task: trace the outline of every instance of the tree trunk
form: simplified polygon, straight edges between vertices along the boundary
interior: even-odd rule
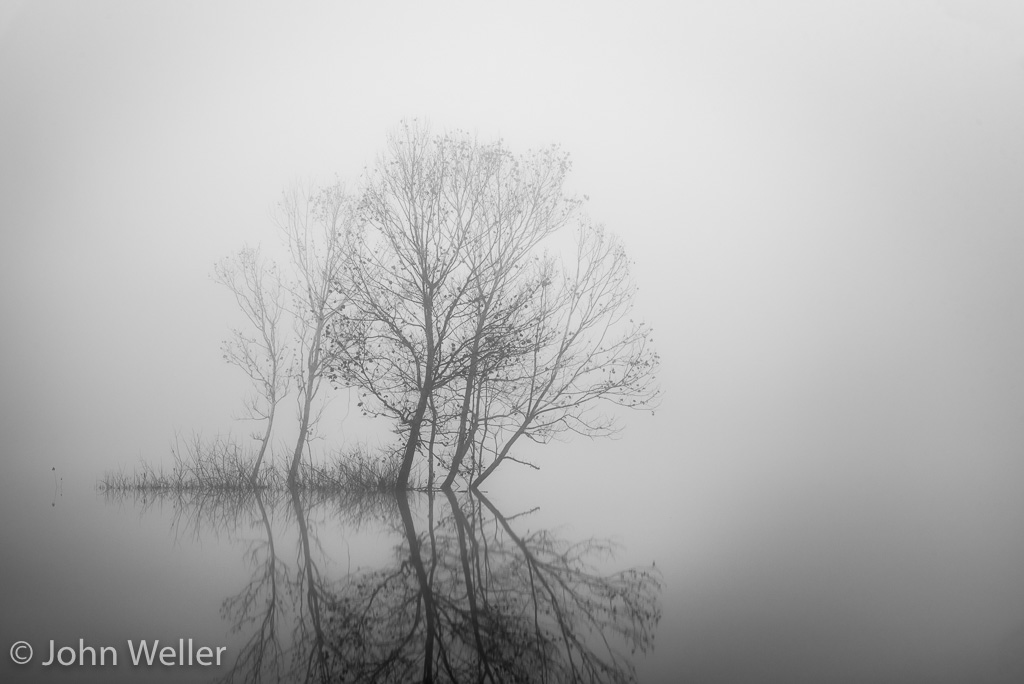
[[[422,423],[428,403],[429,393],[425,388],[422,392],[413,418],[410,423],[410,434],[404,450],[403,457],[395,486],[396,491],[407,491],[413,461],[420,437]]]
[[[433,298],[432,293],[428,287],[423,296],[424,328],[426,340],[426,361],[421,380],[421,392],[414,416],[410,422],[410,434],[403,455],[403,459],[395,486],[396,491],[407,491],[412,464],[419,441],[423,421],[430,398],[434,389],[435,361],[435,351],[433,309]]]
[[[442,485],[442,489],[450,489],[457,475],[475,432],[469,428],[469,409],[473,394],[473,388],[475,384],[478,365],[479,347],[479,332],[475,338],[471,354],[470,365],[467,376],[462,408],[460,416],[460,421],[456,452],[452,460],[451,467],[447,476]]]
[[[304,447],[308,434],[308,429],[311,410],[312,397],[307,394],[306,398],[304,402],[303,411],[300,421],[299,435],[293,455],[292,461],[289,469],[288,482],[289,487],[296,486],[298,479],[298,474]]]
[[[302,412],[300,416],[299,434],[289,470],[288,483],[289,488],[295,486],[298,480],[298,473],[304,447],[308,434],[312,403],[315,390],[313,386],[316,375],[316,364],[319,360],[311,360],[309,364],[307,382],[303,392],[304,396]]]
[[[272,429],[276,405],[272,402],[265,433],[262,439],[260,450],[257,459],[250,476],[250,482],[253,487],[257,487],[259,471],[267,449]]]
[[[428,481],[427,488],[429,492],[434,489],[434,449],[437,431],[437,411],[432,394],[429,401],[429,406],[431,413],[431,434],[427,452],[428,464]]]
[[[318,388],[318,380],[321,370],[321,360],[319,347],[325,319],[322,318],[318,324],[313,336],[310,348],[305,387],[299,389],[303,394],[303,408],[300,416],[299,435],[289,471],[288,482],[290,488],[297,483],[300,463],[305,443],[308,435],[312,403]]]
[[[504,446],[501,451],[495,458],[493,462],[472,482],[471,487],[475,489],[490,475],[507,455],[514,443],[524,434],[530,421],[525,421]]]

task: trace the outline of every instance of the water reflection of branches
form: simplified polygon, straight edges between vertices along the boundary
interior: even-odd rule
[[[256,568],[250,581],[239,593],[223,602],[222,611],[235,632],[252,630],[252,635],[241,649],[232,669],[224,678],[224,682],[299,681],[327,681],[330,677],[326,654],[322,614],[334,591],[333,585],[321,570],[328,560],[318,538],[317,529],[324,526],[324,507],[310,508],[296,489],[289,489],[277,503],[284,503],[290,530],[298,531],[297,539],[288,533],[287,538],[295,540],[294,556],[283,550],[275,540],[271,518],[258,495],[256,501],[260,509],[266,541],[249,549],[249,558]]]
[[[209,526],[230,536],[259,529],[260,539],[249,541],[245,556],[254,569],[250,580],[238,593],[223,602],[222,613],[234,631],[248,636],[224,682],[325,681],[357,682],[464,681],[626,682],[636,679],[632,655],[653,648],[653,632],[660,618],[661,577],[653,567],[606,573],[596,567],[612,558],[615,548],[602,539],[570,543],[549,530],[520,531],[517,519],[533,511],[507,517],[479,493],[432,495],[400,494],[354,501],[314,495],[291,489],[177,497],[173,502],[175,519],[194,534]],[[327,530],[364,525],[368,514],[398,534],[393,562],[383,567],[337,573],[320,539]],[[142,504],[144,509],[155,505],[152,498]]]
[[[238,632],[253,629],[251,637],[240,649],[233,668],[225,678],[226,682],[240,681],[259,682],[262,672],[279,679],[283,672],[284,654],[277,627],[281,617],[280,604],[286,600],[287,590],[293,582],[287,563],[278,558],[271,521],[260,492],[256,492],[255,501],[259,510],[266,540],[259,543],[253,543],[247,551],[247,559],[255,568],[252,579],[241,592],[225,600],[222,606],[222,614],[231,621],[233,631]]]
[[[176,538],[191,537],[197,539],[206,534],[216,537],[238,538],[249,534],[253,527],[260,528],[260,508],[265,506],[271,518],[282,513],[288,520],[295,514],[288,489],[264,488],[224,490],[163,489],[146,491],[108,489],[101,492],[108,504],[134,507],[141,517],[171,508],[171,528]],[[299,490],[302,509],[320,514],[322,525],[331,520],[349,529],[357,530],[366,525],[376,525],[399,518],[395,497],[389,495],[358,493],[337,494],[316,490]]]
[[[612,550],[608,543],[592,540],[571,545],[542,530],[521,537],[486,497],[469,495],[460,502],[448,493],[449,514],[438,516],[425,535],[417,533],[407,498],[397,497],[407,542],[399,548],[395,566],[361,574],[346,585],[329,617],[329,649],[338,670],[332,674],[341,681],[478,681],[623,682],[635,679],[634,665],[623,649],[646,651],[653,647],[653,631],[659,619],[660,577],[652,567],[602,575],[591,564]]]
[[[205,533],[217,538],[223,535],[231,539],[247,534],[255,526],[260,526],[261,511],[265,506],[272,516],[274,509],[280,506],[283,496],[282,492],[272,489],[236,489],[223,491],[209,490],[156,490],[150,491],[106,490],[102,493],[108,503],[134,506],[142,517],[151,513],[164,511],[169,506],[171,510],[171,528],[176,538],[191,537],[198,540]]]

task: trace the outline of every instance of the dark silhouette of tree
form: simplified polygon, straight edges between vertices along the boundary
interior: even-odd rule
[[[348,291],[353,301],[351,344],[346,341],[332,377],[361,389],[363,412],[393,418],[404,441],[398,487],[407,488],[414,458],[422,438],[424,420],[432,396],[462,373],[460,364],[467,341],[458,335],[470,315],[473,275],[464,257],[483,208],[478,187],[487,159],[478,147],[452,138],[431,139],[422,128],[406,126],[390,137],[387,153],[363,193],[358,212],[367,229],[361,234],[354,257],[351,281],[340,286]]]
[[[508,363],[494,379],[490,396],[499,409],[489,409],[491,438],[482,445],[492,444],[492,462],[472,481],[477,488],[509,454],[515,443],[523,437],[542,443],[565,431],[592,437],[612,434],[619,428],[614,418],[597,410],[601,403],[613,403],[630,409],[649,408],[657,403],[658,390],[654,382],[659,363],[650,328],[629,318],[635,286],[630,276],[628,259],[620,242],[602,229],[583,226],[578,231],[574,263],[558,268],[551,261],[540,266],[532,316],[519,328],[526,341],[524,353],[508,356]]]
[[[509,457],[510,448],[523,436],[540,441],[567,430],[595,435],[613,431],[613,420],[599,417],[594,408],[602,401],[632,408],[652,406],[658,393],[653,381],[657,365],[647,328],[626,322],[634,291],[623,246],[602,230],[589,228],[578,212],[580,203],[562,189],[571,164],[556,147],[516,157],[499,143],[483,144],[462,134],[431,136],[424,126],[405,124],[390,137],[388,147],[361,195],[357,214],[362,228],[353,242],[351,266],[336,286],[349,303],[339,327],[331,332],[330,379],[360,389],[360,407],[365,414],[390,418],[402,440],[398,489],[407,489],[417,453],[427,458],[431,486],[435,459],[449,469],[441,487],[451,488],[459,474],[475,475],[477,485]],[[539,252],[546,240],[575,219],[581,226],[576,256],[566,268],[555,258]]]
[[[491,166],[481,180],[482,212],[464,256],[469,272],[473,274],[470,293],[470,313],[465,332],[468,341],[459,381],[462,396],[454,402],[458,410],[455,450],[448,475],[442,486],[451,487],[467,454],[476,441],[482,422],[483,389],[489,377],[527,350],[516,330],[527,318],[533,290],[530,280],[523,277],[531,255],[540,242],[563,226],[579,203],[564,196],[562,188],[569,166],[567,157],[553,149],[518,159],[500,146],[490,146],[485,153]]]

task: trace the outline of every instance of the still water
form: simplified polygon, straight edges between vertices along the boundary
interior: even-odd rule
[[[630,681],[636,677],[637,659],[651,651],[661,612],[663,578],[656,566],[622,567],[616,560],[617,543],[606,539],[576,537],[547,526],[536,507],[503,511],[483,494],[449,493],[368,496],[358,499],[285,491],[167,494],[68,494],[58,484],[50,503],[50,540],[33,551],[10,581],[20,589],[8,597],[4,637],[27,643],[35,655],[27,666],[4,663],[8,675],[22,681],[411,681],[431,677],[444,681]],[[27,646],[19,646],[10,659],[30,657]]]
[[[57,482],[43,472],[34,487],[8,488],[5,509],[12,512],[3,569],[3,682],[135,682],[420,681],[426,670],[440,681],[1003,682],[1024,681],[1024,545],[1016,483],[960,480],[962,496],[908,497],[893,480],[828,487],[820,480],[775,479],[767,470],[749,475],[760,488],[737,489],[729,475],[648,483],[648,497],[628,495],[594,481],[563,491],[530,487],[528,476],[480,496],[465,492],[368,497],[360,500],[290,493],[165,496],[107,496],[89,483]],[[32,663],[17,667],[7,649],[20,640],[33,647]],[[851,465],[843,475],[854,479],[860,470]]]

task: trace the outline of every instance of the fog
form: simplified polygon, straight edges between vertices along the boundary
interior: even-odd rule
[[[243,3],[15,2],[0,10],[0,318],[3,322],[0,488],[2,543],[24,555],[45,542],[39,517],[50,515],[55,472],[69,501],[88,499],[102,474],[145,461],[168,464],[174,434],[252,431],[238,420],[245,379],[221,360],[220,345],[240,319],[230,294],[210,279],[214,262],[247,244],[281,248],[272,218],[280,193],[294,183],[344,181],[354,189],[402,118],[426,119],[435,131],[462,129],[520,152],[556,143],[573,155],[572,190],[588,195],[587,214],[624,238],[640,288],[636,314],[654,325],[664,396],[658,411],[629,414],[618,440],[577,440],[529,449],[541,471],[505,466],[488,483],[579,534],[621,538],[629,559],[666,567],[666,598],[657,647],[705,678],[747,677],[798,652],[790,635],[817,635],[800,646],[819,657],[815,672],[874,653],[894,673],[942,673],[941,652],[960,645],[979,660],[1024,624],[1024,547],[1017,523],[1024,514],[1024,268],[1024,11],[1013,2],[948,2],[886,4],[596,3],[437,4],[308,2],[266,7]],[[389,431],[353,416],[344,390],[336,398],[319,450]]]

